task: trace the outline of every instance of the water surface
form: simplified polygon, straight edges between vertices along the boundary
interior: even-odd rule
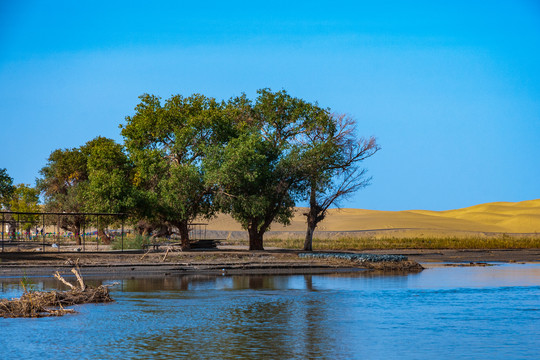
[[[75,358],[110,359],[114,358],[203,359],[381,359],[395,358],[416,359],[453,357],[476,359],[540,359],[540,264],[509,264],[491,267],[435,268],[408,275],[378,275],[369,273],[322,275],[266,276],[191,276],[120,280],[112,289],[112,295],[117,301],[111,304],[86,305],[75,307],[79,314],[55,318],[29,319],[0,319],[0,349],[3,358]],[[0,279],[0,297],[18,297],[22,291],[18,279]],[[58,281],[46,278],[31,279],[36,289],[59,288]],[[94,279],[95,283],[112,283],[115,279]]]

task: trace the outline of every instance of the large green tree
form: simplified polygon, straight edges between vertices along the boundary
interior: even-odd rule
[[[122,146],[111,139],[103,137],[97,137],[86,144],[82,149],[86,156],[87,160],[87,165],[88,179],[84,185],[84,210],[88,212],[95,212],[102,213],[106,212],[115,213],[123,213],[131,210],[135,205],[136,199],[134,195],[132,186],[134,178],[134,171],[133,166],[124,152]]]
[[[8,174],[6,169],[2,168],[0,171],[0,209],[5,209],[8,205],[11,197],[14,191],[13,180]]]
[[[40,210],[38,204],[39,200],[38,191],[28,185],[24,184],[13,185],[13,180],[8,174],[5,168],[0,170],[0,210],[6,210],[16,212],[37,212]],[[27,231],[36,224],[37,216],[33,215],[18,215],[17,218],[18,222],[22,225],[22,229]],[[16,232],[17,224],[15,217],[8,213],[3,219],[8,225],[8,232],[12,233]],[[2,224],[0,231],[4,231],[5,224]]]
[[[122,213],[126,214],[132,212],[138,203],[138,197],[133,185],[134,177],[134,168],[127,156],[122,146],[111,139],[103,137],[97,137],[84,145],[81,149],[86,158],[86,165],[88,176],[88,180],[81,184],[81,196],[83,204],[82,208],[85,212],[94,213]],[[122,219],[115,216],[101,216],[95,224],[98,228],[98,235],[105,243],[109,243],[111,238],[104,232],[104,227]]]
[[[17,184],[15,187],[9,203],[10,210],[14,212],[36,213],[40,212],[39,201],[39,191],[27,184]],[[18,216],[18,220],[23,230],[27,231],[36,226],[39,220],[39,215],[21,214],[23,215]]]
[[[98,137],[77,148],[67,149],[60,149],[53,151],[49,157],[47,165],[42,168],[40,172],[42,176],[37,182],[37,187],[44,196],[45,202],[45,210],[50,212],[67,213],[100,212],[107,213],[124,212],[132,209],[135,202],[132,190],[133,173],[132,168],[121,146],[110,139]],[[93,219],[88,219],[83,215],[68,215],[55,218],[61,228],[79,235],[83,223],[89,223]],[[103,231],[103,227],[109,223],[109,218],[103,217],[96,225],[103,241],[107,243],[110,239]],[[77,241],[79,244],[81,239],[77,235]]]
[[[313,234],[317,226],[326,216],[328,209],[333,205],[338,205],[341,200],[369,184],[371,178],[366,177],[366,170],[360,167],[362,161],[374,155],[380,148],[373,137],[365,138],[358,138],[355,121],[350,117],[343,115],[331,115],[334,123],[334,131],[322,131],[316,128],[306,134],[309,139],[308,144],[310,149],[306,153],[304,165],[306,186],[306,197],[309,203],[309,207],[306,213],[307,227],[303,250],[312,251]]]
[[[263,250],[263,237],[273,222],[288,224],[293,214],[295,201],[300,198],[305,190],[307,152],[310,148],[306,134],[319,128],[321,132],[334,131],[332,121],[327,109],[321,108],[317,105],[291,96],[285,91],[272,92],[268,89],[258,90],[258,96],[253,102],[244,96],[229,100],[229,107],[237,110],[230,112],[234,115],[236,128],[241,134],[228,142],[226,146],[212,149],[206,160],[206,165],[208,180],[217,187],[216,200],[222,211],[229,213],[249,232],[249,250]]]
[[[213,212],[211,187],[205,181],[202,162],[206,148],[218,144],[225,143],[230,135],[231,128],[223,110],[223,105],[212,98],[196,94],[186,97],[176,94],[162,104],[160,97],[146,94],[140,97],[140,103],[136,106],[134,115],[126,117],[126,124],[122,126],[122,134],[125,139],[125,144],[131,158],[135,165],[135,181],[145,203],[141,216],[151,223],[166,225],[170,229],[177,229],[180,235],[183,249],[189,249],[189,227],[191,222],[198,217],[210,216]]]
[[[37,181],[37,187],[44,199],[44,209],[46,212],[69,213],[79,213],[83,211],[83,207],[81,185],[88,181],[88,175],[85,155],[80,148],[73,148],[71,149],[58,149],[52,152],[48,159],[47,163],[40,171],[41,176]],[[56,217],[55,219],[47,218],[48,222],[57,221],[58,226],[64,230],[79,234],[82,226],[85,220],[83,216],[77,215]],[[80,238],[77,236],[77,243],[80,244]]]

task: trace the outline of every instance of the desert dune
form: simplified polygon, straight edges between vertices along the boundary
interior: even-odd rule
[[[540,199],[520,202],[498,202],[482,204],[460,209],[441,211],[418,210],[396,211],[383,211],[347,208],[329,210],[327,217],[317,228],[317,233],[348,233],[348,235],[360,234],[401,236],[439,235],[450,236],[465,234],[499,233],[522,234],[540,233]],[[306,230],[305,215],[305,208],[297,208],[294,216],[289,227],[274,223],[271,229],[272,233],[277,232],[284,232],[299,236]],[[221,214],[209,222],[207,230],[212,231],[220,231],[235,232],[242,231],[241,226],[228,215]]]

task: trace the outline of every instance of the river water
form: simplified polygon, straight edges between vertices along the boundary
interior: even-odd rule
[[[55,318],[27,319],[0,319],[0,358],[11,359],[127,359],[391,359],[540,359],[540,264],[501,264],[493,267],[439,267],[427,269],[418,274],[398,275],[378,275],[366,272],[317,275],[269,276],[194,276],[124,279],[111,288],[115,303],[77,306],[78,314]],[[0,278],[0,297],[18,297],[22,290],[18,279]],[[59,288],[58,282],[49,278],[32,278],[35,289]],[[94,279],[88,282],[112,284],[116,279]]]

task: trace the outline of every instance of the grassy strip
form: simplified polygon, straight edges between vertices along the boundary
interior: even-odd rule
[[[382,249],[517,249],[540,248],[540,236],[522,237],[515,237],[504,234],[499,236],[485,237],[392,237],[379,238],[359,237],[345,237],[333,239],[313,239],[313,245],[314,250],[359,250]],[[264,240],[265,247],[274,247],[286,249],[303,249],[303,239],[289,239],[269,238]],[[126,236],[124,239],[124,249],[142,249],[144,244],[150,243],[149,237],[138,235],[134,236]],[[229,244],[247,245],[247,240],[228,240]],[[117,250],[121,248],[121,242],[118,237],[112,244],[112,248]]]
[[[122,240],[119,236],[115,238],[112,243],[112,250],[129,249],[143,249],[143,245],[150,243],[150,237],[137,234],[138,235],[128,235],[124,236],[123,243],[123,248],[122,245]]]
[[[336,239],[313,239],[313,246],[314,250],[358,250],[381,249],[513,249],[540,248],[540,237],[518,238],[503,235],[499,237],[481,238],[462,238],[458,237],[424,238],[420,237],[410,238],[356,238],[348,237]],[[303,245],[303,239],[265,239],[265,246],[289,249],[302,249]]]

